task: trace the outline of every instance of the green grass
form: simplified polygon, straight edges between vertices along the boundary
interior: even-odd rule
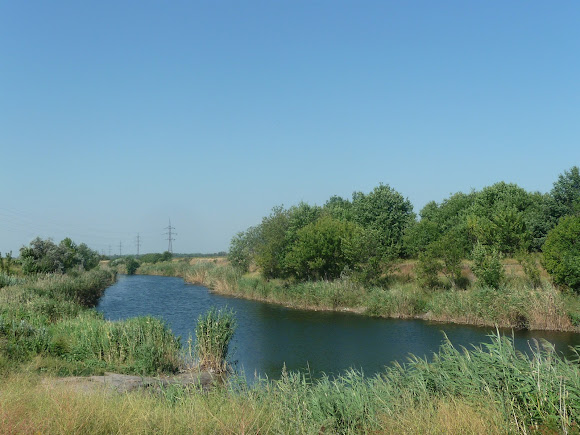
[[[250,386],[234,379],[228,384],[205,393],[173,386],[162,394],[137,393],[114,395],[97,392],[89,394],[29,378],[5,380],[0,385],[0,420],[6,433],[152,433],[401,433],[578,433],[580,419],[580,369],[577,361],[567,361],[556,356],[549,345],[532,346],[530,355],[517,352],[511,339],[492,335],[488,343],[469,350],[456,348],[449,342],[444,343],[430,361],[412,356],[407,364],[387,366],[382,374],[369,378],[353,370],[338,378],[312,381],[307,373],[284,373],[279,381],[262,380]]]
[[[236,322],[234,314],[231,310],[218,310],[212,307],[207,313],[199,316],[196,326],[195,333],[196,337],[195,350],[195,355],[198,361],[198,366],[203,370],[208,370],[219,373],[227,371],[226,359],[230,342],[234,334],[236,327]]]
[[[0,289],[0,373],[29,369],[61,375],[82,374],[96,374],[111,371],[126,373],[153,374],[178,370],[181,346],[161,320],[149,318],[130,319],[122,322],[106,322],[100,314],[90,308],[96,304],[106,288],[115,281],[115,273],[103,269],[69,275],[46,275],[26,278],[23,282]]]
[[[577,295],[560,290],[545,279],[539,287],[532,285],[523,277],[512,275],[497,289],[473,285],[464,290],[451,288],[423,289],[413,279],[392,279],[386,287],[366,287],[347,278],[330,281],[295,282],[279,280],[266,280],[257,275],[241,275],[228,265],[218,265],[211,263],[185,264],[159,263],[140,269],[140,273],[168,274],[172,271],[189,282],[200,283],[219,293],[304,309],[333,310],[348,310],[371,316],[406,318],[419,317],[437,321],[500,327],[545,330],[580,331],[580,299]]]

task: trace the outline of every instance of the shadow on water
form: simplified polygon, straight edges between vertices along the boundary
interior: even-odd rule
[[[494,329],[414,320],[370,318],[349,313],[294,310],[274,305],[213,294],[206,287],[187,284],[180,278],[137,275],[133,276],[120,275],[117,283],[106,291],[97,308],[109,321],[144,315],[150,315],[163,318],[175,334],[182,337],[183,345],[194,330],[198,316],[213,306],[218,308],[231,307],[236,313],[238,327],[230,348],[230,358],[249,379],[255,374],[272,378],[279,378],[283,365],[289,370],[309,370],[314,378],[322,374],[337,375],[350,368],[358,369],[369,375],[379,372],[393,361],[405,362],[410,354],[424,357],[436,352],[444,339],[444,332],[456,347],[463,346],[469,349],[471,345],[489,341],[487,335],[494,333]],[[533,339],[545,339],[556,345],[557,351],[567,354],[570,346],[580,345],[580,334],[542,331],[514,331],[516,347],[521,351],[529,351],[529,341]],[[512,330],[501,330],[503,334],[511,336]]]

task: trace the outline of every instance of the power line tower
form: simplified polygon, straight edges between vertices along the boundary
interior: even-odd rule
[[[171,222],[169,218],[169,226],[164,229],[169,230],[165,233],[164,234],[168,236],[166,240],[168,240],[168,252],[173,253],[172,245],[172,241],[176,240],[172,237],[178,233],[172,232],[175,228],[171,226]]]
[[[120,241],[119,244],[119,256],[122,256],[122,241]]]
[[[138,232],[136,239],[137,255],[137,257],[139,257],[140,245],[141,245],[140,236]]]

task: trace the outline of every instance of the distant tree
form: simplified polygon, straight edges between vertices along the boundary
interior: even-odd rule
[[[580,293],[580,215],[562,217],[555,228],[548,233],[543,249],[543,262],[546,269],[556,283],[565,285]]]
[[[240,232],[232,238],[228,255],[228,259],[233,267],[243,272],[248,272],[254,260],[260,240],[260,228],[256,226],[248,228],[245,232]]]
[[[66,238],[57,245],[50,239],[43,240],[38,237],[31,242],[29,247],[21,247],[20,252],[23,272],[27,274],[42,273],[65,272],[79,268],[86,270],[96,267],[99,263],[100,256],[96,251],[92,250],[85,244],[76,245],[70,238]]]
[[[413,223],[406,228],[403,237],[403,243],[405,256],[415,258],[421,253],[426,251],[427,247],[441,237],[441,228],[439,224],[427,218],[423,218],[421,221]]]
[[[28,274],[42,273],[63,272],[64,268],[63,259],[59,252],[58,247],[51,239],[42,240],[42,239],[38,237],[32,241],[28,247],[22,247],[20,250],[20,256],[22,264],[22,269],[23,273]]]
[[[125,262],[126,270],[128,275],[134,275],[140,264],[139,263],[134,257],[127,257],[125,258]]]
[[[517,185],[500,182],[483,189],[477,193],[474,203],[469,209],[468,226],[471,233],[481,244],[492,247],[502,253],[513,254],[523,249],[529,249],[531,236],[526,224],[526,212],[533,203],[533,199],[529,193]]]
[[[281,206],[274,208],[269,216],[263,218],[260,227],[260,242],[256,250],[256,263],[266,278],[276,278],[284,275],[284,259],[289,249],[287,242],[286,233],[289,227],[289,218],[288,211]]]
[[[161,257],[160,261],[169,261],[173,258],[173,254],[171,252],[167,251],[165,251],[161,256]]]
[[[353,221],[353,207],[350,201],[339,196],[332,196],[325,204],[323,208],[323,212],[328,214],[332,217],[339,220],[344,221]]]
[[[403,251],[403,235],[407,227],[413,224],[415,220],[412,204],[398,192],[389,186],[381,184],[368,194],[356,191],[353,195],[352,205],[353,211],[353,221],[365,229],[373,231],[378,243],[378,260],[388,259],[399,256]]]
[[[558,179],[554,184],[551,193],[554,202],[552,208],[552,217],[556,220],[563,216],[580,213],[580,171],[578,166],[574,166],[569,170],[559,175]]]
[[[300,279],[337,279],[345,268],[353,265],[344,249],[344,240],[351,240],[356,230],[356,224],[337,220],[329,216],[323,216],[315,222],[309,224],[298,230],[296,242],[286,256],[285,261],[287,268]]]

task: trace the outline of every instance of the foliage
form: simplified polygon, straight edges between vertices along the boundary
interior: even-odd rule
[[[469,211],[468,223],[471,234],[481,243],[492,247],[502,253],[511,254],[523,249],[527,250],[530,244],[531,236],[526,225],[526,212],[533,203],[533,197],[518,185],[501,182],[485,188],[477,194],[474,202]]]
[[[329,216],[324,216],[315,222],[309,224],[297,231],[296,240],[285,259],[286,267],[300,279],[334,279],[339,277],[344,268],[354,266],[343,246],[345,240],[352,240],[357,228],[354,224],[337,220]]]
[[[440,282],[438,276],[443,268],[441,262],[437,259],[432,250],[419,253],[416,269],[416,275],[420,286],[423,287],[433,289],[440,286]]]
[[[134,257],[126,257],[125,260],[126,271],[128,275],[134,275],[138,268],[140,264]]]
[[[255,262],[261,269],[264,276],[268,278],[274,278],[284,275],[284,259],[288,250],[286,242],[286,232],[289,227],[289,212],[280,206],[274,208],[269,216],[263,218],[260,227],[260,242],[256,249],[256,255]]]
[[[399,256],[403,251],[403,236],[405,229],[414,222],[415,218],[412,205],[409,200],[404,198],[401,194],[389,186],[381,184],[368,194],[357,192],[353,193],[352,205],[354,222],[366,230],[371,230],[378,243],[377,248],[377,260],[381,260]]]
[[[240,232],[232,238],[228,255],[228,259],[233,266],[242,272],[248,272],[254,260],[257,250],[260,238],[260,228],[255,226],[248,228],[245,232]]]
[[[546,269],[550,274],[556,283],[566,285],[580,293],[580,215],[568,216],[561,218],[557,226],[549,232],[543,250],[543,262]]]
[[[496,289],[498,289],[504,277],[504,268],[501,262],[501,255],[496,249],[477,243],[474,247],[472,254],[473,263],[472,270],[477,279],[478,283],[482,286],[487,286]]]
[[[234,334],[236,327],[236,322],[234,314],[232,310],[218,310],[212,307],[206,314],[199,316],[195,330],[196,337],[195,348],[195,354],[202,369],[209,370],[220,373],[226,370],[226,359],[230,342]]]
[[[554,201],[553,205],[552,214],[556,220],[563,216],[580,213],[580,170],[577,166],[573,166],[569,171],[565,171],[564,174],[560,174],[557,181],[554,183],[551,195]]]
[[[524,252],[520,252],[517,257],[518,262],[522,268],[527,280],[531,287],[535,289],[541,287],[541,280],[540,271],[537,264],[536,258],[532,255],[528,254]]]
[[[31,242],[29,247],[22,247],[20,250],[20,256],[22,264],[22,269],[25,274],[61,272],[67,272],[76,269],[90,270],[98,265],[100,257],[96,251],[92,250],[85,244],[76,245],[70,238],[66,238],[57,245],[50,239],[43,240],[38,237]]]
[[[10,276],[12,267],[14,260],[12,256],[12,252],[11,251],[5,254],[5,258],[6,259],[2,258],[2,254],[0,252],[0,273],[4,273]]]
[[[170,261],[172,259],[173,255],[173,254],[168,251],[163,252],[165,253],[148,253],[140,256],[139,259],[140,263],[149,263],[154,264],[158,262],[166,261]]]

